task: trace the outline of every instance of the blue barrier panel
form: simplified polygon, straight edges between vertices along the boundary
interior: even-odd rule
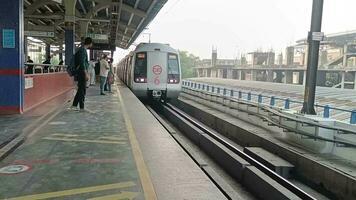
[[[330,116],[330,107],[331,106],[328,105],[324,106],[323,117],[325,118],[329,118]]]
[[[247,98],[248,101],[251,101],[252,97],[251,96],[251,92],[249,92]]]
[[[356,110],[353,110],[351,113],[350,124],[356,124]]]
[[[263,97],[260,93],[258,96],[258,103],[262,103],[263,101]]]
[[[275,97],[273,95],[271,98],[270,104],[271,106],[275,106]]]
[[[290,99],[286,99],[285,102],[285,109],[290,109]]]

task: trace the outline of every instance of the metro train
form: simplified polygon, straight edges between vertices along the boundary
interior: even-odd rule
[[[137,46],[135,50],[129,53],[125,58],[121,60],[117,67],[117,75],[133,92],[136,96],[142,99],[152,99],[168,101],[172,99],[176,99],[178,97],[181,90],[181,71],[180,60],[178,51],[166,44],[154,43],[142,43]]]

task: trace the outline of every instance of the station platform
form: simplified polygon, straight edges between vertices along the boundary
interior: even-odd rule
[[[126,86],[118,84],[112,94],[100,97],[98,87],[89,88],[86,100],[86,111],[82,112],[69,110],[69,103],[61,109],[44,124],[39,125],[39,129],[28,136],[24,143],[0,162],[0,199],[9,199],[13,200],[26,199],[91,199],[95,200],[110,199],[206,199],[227,199],[195,163],[189,157],[136,97],[131,92]],[[1,121],[1,127],[5,123]]]

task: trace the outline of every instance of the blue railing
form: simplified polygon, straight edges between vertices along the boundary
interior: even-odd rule
[[[255,93],[250,91],[246,92],[246,91],[227,88],[220,86],[212,85],[203,83],[199,83],[190,81],[183,81],[183,86],[191,88],[197,90],[199,90],[230,97],[235,98],[242,99],[253,102],[257,103],[271,106],[273,108],[278,108],[291,109],[294,107],[302,107],[304,102],[288,98],[265,95],[259,93]],[[350,110],[333,107],[329,105],[322,105],[316,104],[315,106],[318,112],[318,113],[322,113],[323,118],[330,118],[332,111],[337,112],[336,111],[344,113],[350,115],[350,124],[356,124],[356,110]]]

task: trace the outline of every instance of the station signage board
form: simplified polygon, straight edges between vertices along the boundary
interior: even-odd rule
[[[13,29],[3,29],[2,32],[2,37],[3,41],[2,42],[3,48],[15,48],[15,30]]]
[[[55,35],[55,33],[50,31],[51,32],[45,31],[25,31],[25,36],[36,37],[48,37],[53,38]]]
[[[104,34],[99,34],[89,33],[88,32],[87,37],[89,37],[96,41],[100,43],[107,43],[109,39],[108,35]]]

